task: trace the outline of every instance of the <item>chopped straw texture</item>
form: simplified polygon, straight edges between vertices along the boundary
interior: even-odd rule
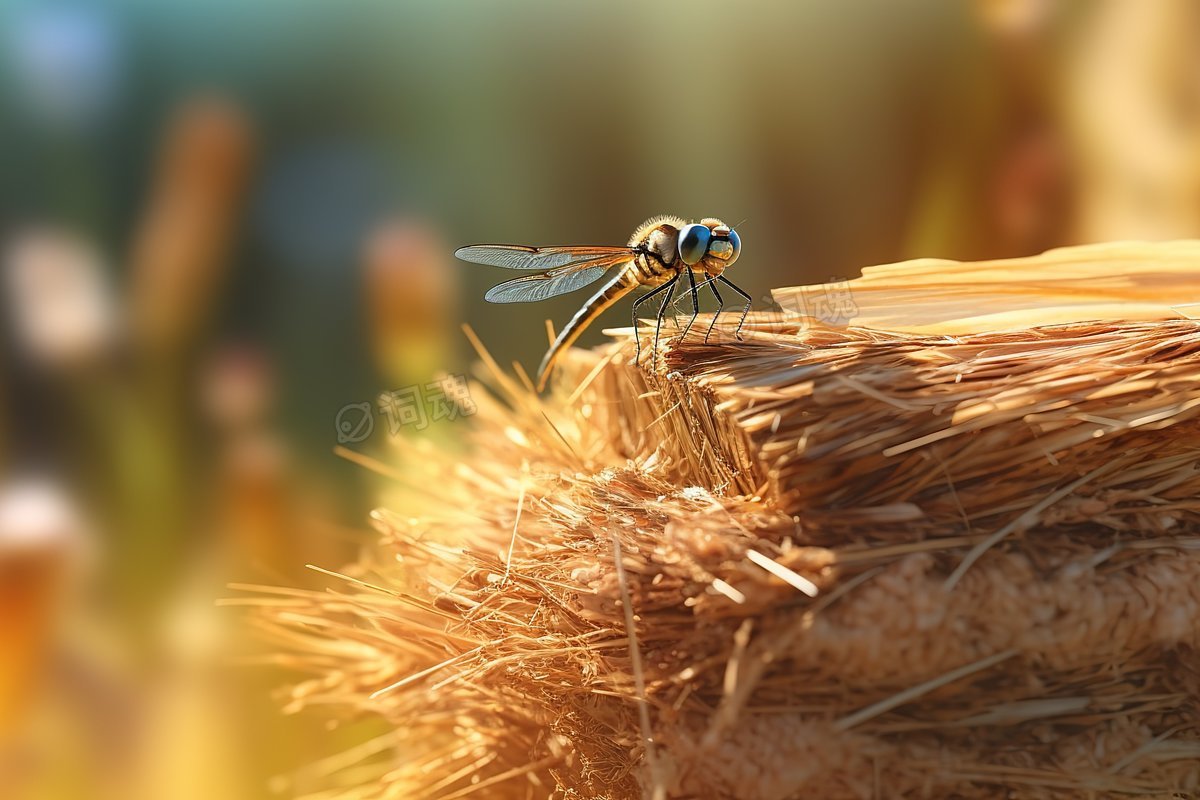
[[[791,798],[1192,796],[1200,787],[1200,419],[1200,327],[1179,304],[1200,298],[1200,244],[1076,247],[1025,260],[976,265],[926,262],[875,268],[848,288],[868,326],[831,327],[798,315],[814,288],[776,291],[782,312],[751,314],[745,342],[734,341],[727,316],[707,345],[695,331],[685,342],[668,326],[652,370],[632,366],[630,330],[596,352],[573,351],[548,401],[491,365],[465,457],[421,450],[395,478],[414,485],[412,505],[373,515],[381,535],[375,553],[330,579],[328,592],[263,590],[260,620],[293,665],[312,675],[291,691],[291,708],[319,706],[383,717],[391,732],[326,765],[330,798]]]

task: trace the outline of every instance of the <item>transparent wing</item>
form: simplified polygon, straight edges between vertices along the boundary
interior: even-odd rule
[[[486,301],[498,303],[535,302],[576,290],[601,278],[609,269],[632,258],[630,253],[622,247],[623,252],[596,258],[539,274],[524,276],[498,285],[489,290],[485,296]]]
[[[632,251],[627,247],[601,246],[575,246],[533,247],[497,244],[486,244],[462,247],[455,252],[455,256],[465,261],[518,270],[552,270],[580,262],[607,256],[626,255],[632,258]]]

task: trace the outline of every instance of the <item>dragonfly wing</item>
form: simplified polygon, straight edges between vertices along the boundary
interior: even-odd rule
[[[629,247],[595,246],[532,247],[514,245],[487,244],[462,247],[455,252],[455,256],[465,261],[518,270],[553,270],[586,261],[623,254],[632,257],[632,252]]]
[[[615,265],[629,259],[627,253],[617,257],[604,257],[539,274],[524,276],[498,285],[489,290],[485,296],[486,301],[497,303],[535,302],[576,290],[596,281]]]

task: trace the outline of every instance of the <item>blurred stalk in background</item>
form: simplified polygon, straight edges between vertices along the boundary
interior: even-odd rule
[[[126,528],[112,546],[116,594],[124,597],[126,618],[142,618],[147,626],[157,625],[156,602],[178,577],[183,548],[196,531],[198,465],[192,456],[204,443],[196,424],[196,350],[214,312],[246,180],[252,143],[248,122],[238,107],[214,98],[198,98],[183,105],[169,125],[146,208],[134,239],[131,262],[127,323],[129,367],[124,380],[112,391],[121,395],[96,408],[92,419],[107,467],[99,477],[104,483],[112,517]],[[145,563],[159,564],[159,570],[144,570]]]
[[[47,482],[28,480],[0,485],[0,753],[11,743],[35,696],[42,691],[60,627],[57,621],[71,583],[72,572],[80,568],[87,535],[79,511],[59,487]]]
[[[1200,235],[1200,12],[1200,7],[1187,0],[1171,0],[1145,5],[1106,0],[1093,6],[1090,16],[1083,20],[1077,43],[1067,53],[1058,112],[1077,164],[1075,187],[1078,204],[1069,235],[1076,241],[1189,238]]]

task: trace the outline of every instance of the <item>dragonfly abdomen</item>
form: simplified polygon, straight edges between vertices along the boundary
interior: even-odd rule
[[[587,301],[563,328],[544,357],[538,371],[538,392],[543,390],[550,371],[561,352],[572,345],[582,332],[602,313],[640,285],[644,285],[641,280],[635,264],[640,259],[637,259],[622,269]]]

